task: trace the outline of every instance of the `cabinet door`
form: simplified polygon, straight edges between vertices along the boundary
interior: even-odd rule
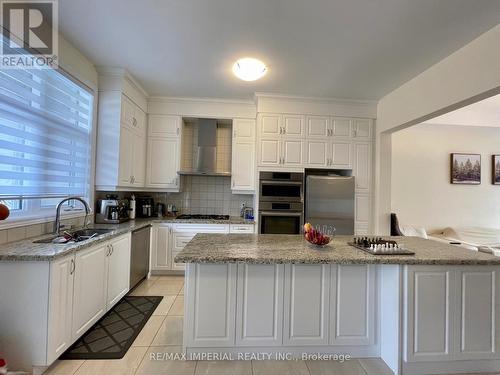
[[[153,263],[154,270],[170,270],[171,268],[170,250],[171,244],[171,227],[166,225],[159,225],[156,231],[156,244],[154,252]]]
[[[179,178],[177,173],[179,169],[179,138],[153,138],[149,137],[148,142],[147,181],[147,186],[151,187],[179,189]]]
[[[354,147],[354,158],[353,173],[355,177],[355,181],[356,191],[363,192],[368,192],[371,190],[372,180],[371,172],[372,168],[371,145],[370,143],[355,143],[353,147]]]
[[[500,287],[499,273],[500,267],[474,266],[466,266],[457,270],[458,291],[460,305],[455,310],[459,316],[456,320],[457,359],[466,360],[493,359],[499,357],[497,330],[497,323]]]
[[[106,311],[107,283],[107,261],[108,245],[101,245],[77,252],[75,258],[74,285],[74,301],[72,331],[73,340],[75,340],[91,327]]]
[[[352,147],[351,143],[347,142],[339,142],[335,141],[331,143],[331,159],[330,166],[335,168],[344,169],[352,169]]]
[[[111,241],[109,245],[110,247],[110,253],[108,257],[108,271],[107,304],[107,311],[115,304],[128,292],[130,285],[130,268],[131,246],[131,239],[130,234],[127,234]]]
[[[354,130],[353,134],[354,138],[358,139],[369,140],[372,138],[372,120],[368,119],[354,119],[353,122],[353,126]]]
[[[171,137],[175,138],[179,136],[180,132],[181,124],[182,120],[180,116],[160,115],[149,115],[148,130],[148,135],[154,137]]]
[[[322,116],[307,116],[307,138],[319,138],[323,139],[329,136],[329,128],[330,130],[329,122],[329,118]]]
[[[308,167],[327,167],[329,162],[329,140],[321,140],[308,140],[306,143],[306,162]]]
[[[135,136],[131,129],[127,127],[122,125],[120,130],[119,169],[119,182],[120,186],[132,186],[132,171],[134,140]]]
[[[237,139],[241,141],[245,140],[248,142],[255,140],[255,120],[251,119],[233,119],[233,139]]]
[[[330,290],[330,345],[370,345],[374,343],[375,323],[375,292],[376,288],[375,266],[369,265],[332,265],[331,289]]]
[[[270,137],[275,138],[279,137],[282,132],[282,119],[280,115],[261,115],[259,123],[260,123],[260,137]]]
[[[56,359],[69,347],[72,342],[72,329],[71,325],[73,306],[73,287],[74,255],[50,262],[49,306],[47,363],[51,363]]]
[[[287,264],[285,267],[285,304],[284,323],[283,344],[293,346],[328,345],[328,326],[330,266],[326,265],[304,264]]]
[[[332,120],[332,135],[337,138],[350,138],[352,133],[352,123],[351,119],[345,118],[334,117]]]
[[[283,135],[288,138],[296,138],[303,139],[305,134],[304,129],[304,116],[284,115],[283,118]]]
[[[281,160],[280,145],[281,141],[277,139],[263,139],[260,141],[259,162],[260,166],[276,166],[281,164]]]
[[[361,194],[357,193],[355,196],[355,220],[357,224],[361,224],[368,225],[370,221],[371,211],[371,200],[369,194]]]
[[[255,189],[255,144],[253,141],[249,142],[244,138],[233,138],[232,151],[232,157],[231,190],[248,191],[249,193],[253,193]]]
[[[132,172],[131,172],[133,179],[132,185],[135,187],[145,187],[146,167],[146,138],[142,136],[136,136],[134,140],[133,149]]]
[[[303,166],[304,160],[304,142],[300,140],[288,139],[282,140],[282,146],[283,150],[282,155],[283,159],[282,164],[289,167],[299,167]]]
[[[282,346],[283,287],[284,277],[284,265],[238,264],[238,271],[237,312],[236,325],[237,329],[236,336],[236,345],[241,346]]]
[[[441,361],[453,359],[452,352],[453,335],[452,316],[450,309],[454,304],[453,297],[455,293],[453,286],[453,268],[449,266],[407,266],[407,285],[406,298],[408,319],[406,328],[407,336],[407,358],[408,362],[425,361]]]
[[[126,96],[122,94],[121,99],[122,97],[121,108],[121,123],[126,126],[130,128],[132,128],[134,123],[135,111],[135,104]]]
[[[174,260],[175,256],[180,253],[196,234],[196,232],[191,233],[185,232],[178,232],[174,230],[172,235],[172,239],[171,269],[176,270],[185,270],[185,263],[175,263]]]
[[[186,284],[186,306],[184,343],[185,347],[233,347],[235,343],[236,287],[236,264],[227,263],[223,264],[211,264],[189,263],[187,267]]]

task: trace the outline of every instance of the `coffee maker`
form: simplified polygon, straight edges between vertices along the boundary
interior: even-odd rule
[[[145,218],[152,217],[154,214],[154,201],[152,197],[148,196],[144,196],[142,197],[138,197],[137,200],[137,216]]]
[[[96,211],[95,222],[99,224],[118,224],[129,220],[128,207],[125,201],[120,201],[116,195],[107,195],[105,199],[98,199],[96,203]]]

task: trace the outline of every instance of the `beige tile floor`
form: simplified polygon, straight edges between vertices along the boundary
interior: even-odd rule
[[[323,361],[190,361],[156,360],[150,358],[157,353],[180,353],[182,349],[182,329],[184,310],[184,278],[179,276],[164,276],[147,279],[129,294],[134,295],[162,295],[164,298],[132,345],[123,359],[117,360],[65,360],[56,362],[46,373],[52,375],[131,375],[135,374],[146,375],[294,375],[388,375],[392,374],[383,361],[376,359],[358,359],[347,361],[343,363]]]

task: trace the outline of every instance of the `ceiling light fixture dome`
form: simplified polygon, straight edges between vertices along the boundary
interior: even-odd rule
[[[241,58],[235,62],[232,69],[235,76],[245,81],[254,81],[259,79],[264,76],[267,72],[267,68],[265,64],[261,61],[257,59],[248,57],[246,58]]]

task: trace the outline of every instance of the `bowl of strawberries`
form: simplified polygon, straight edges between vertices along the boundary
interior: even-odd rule
[[[317,227],[317,228],[313,227],[309,222],[304,225],[304,237],[309,243],[318,247],[323,247],[329,244],[331,240],[330,235],[334,235],[334,230],[332,227],[329,231],[328,227],[322,228]]]

